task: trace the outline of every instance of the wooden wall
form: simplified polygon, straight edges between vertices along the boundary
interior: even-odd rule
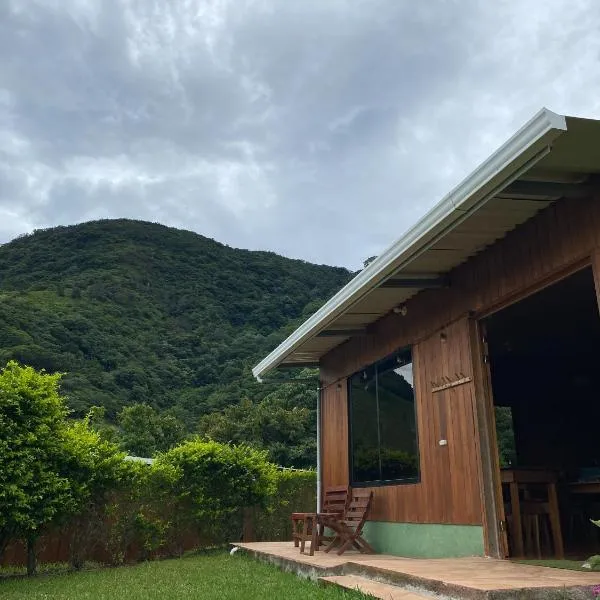
[[[451,273],[449,288],[423,291],[407,303],[408,312],[405,317],[391,313],[371,326],[366,336],[352,339],[330,352],[321,361],[321,379],[325,387],[322,398],[323,486],[348,482],[347,376],[403,346],[412,345],[414,366],[421,472],[420,484],[375,487],[374,520],[425,523],[482,524],[482,505],[483,473],[477,423],[485,409],[483,373],[473,327],[474,319],[519,297],[553,282],[575,269],[591,263],[595,269],[598,290],[600,260],[595,260],[600,246],[600,198],[586,199],[558,201]],[[461,372],[472,378],[471,382],[442,392],[431,393],[432,381]],[[448,439],[447,447],[438,446],[439,439]],[[446,335],[445,343],[440,337],[442,330]]]
[[[322,480],[325,485],[343,485],[348,483],[349,472],[348,451],[349,440],[348,435],[347,402],[347,388],[345,380],[341,382],[334,382],[323,390],[321,398],[321,448],[322,452],[321,457]]]
[[[468,319],[462,319],[447,327],[445,342],[437,333],[418,343],[413,350],[420,460],[421,482],[417,484],[374,487],[375,497],[372,519],[402,522],[481,524],[481,509],[478,476],[479,456],[473,406],[474,396],[472,382],[436,393],[431,392],[431,382],[459,373],[472,378]],[[348,457],[347,384],[345,379],[325,388],[322,399],[322,460],[324,485],[347,484],[349,476]],[[449,442],[445,447],[438,444],[443,438]]]

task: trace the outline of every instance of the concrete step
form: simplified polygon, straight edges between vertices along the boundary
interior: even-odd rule
[[[431,600],[432,596],[427,596],[392,585],[379,582],[356,575],[341,575],[337,576],[328,576],[319,578],[320,581],[326,584],[335,585],[352,590],[357,590],[372,597],[384,600]]]

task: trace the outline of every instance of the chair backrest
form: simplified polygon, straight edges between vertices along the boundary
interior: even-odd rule
[[[345,512],[347,507],[349,495],[349,486],[331,486],[324,489],[322,511],[322,512],[342,516]]]
[[[349,495],[349,500],[347,508],[343,518],[344,524],[360,532],[370,512],[373,496],[372,490],[366,489],[352,489]]]

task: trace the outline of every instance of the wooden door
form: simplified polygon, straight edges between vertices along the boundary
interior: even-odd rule
[[[485,322],[472,320],[471,325],[471,345],[475,379],[476,408],[481,458],[481,484],[485,547],[487,555],[496,558],[504,558],[508,556],[507,528],[503,502],[494,408],[486,329]]]

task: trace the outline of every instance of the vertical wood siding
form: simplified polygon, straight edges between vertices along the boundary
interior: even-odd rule
[[[590,264],[600,245],[600,198],[592,197],[587,199],[565,200],[555,203],[493,245],[450,273],[450,288],[423,291],[407,303],[407,316],[390,314],[372,325],[365,336],[353,339],[333,350],[321,360],[321,376],[324,386],[322,411],[323,486],[348,483],[348,455],[347,376],[403,346],[413,345],[413,354],[420,456],[421,482],[417,484],[375,487],[374,520],[426,523],[482,524],[481,480],[483,476],[480,457],[477,409],[475,390],[482,390],[481,371],[473,362],[478,359],[471,347],[471,315],[479,315],[505,304],[527,291],[538,289],[576,268]],[[435,393],[431,391],[432,382],[446,376],[453,379],[458,372],[472,378],[472,382]],[[448,446],[439,446],[439,439],[448,439]],[[446,340],[442,342],[440,334],[446,332]]]
[[[347,485],[349,475],[348,446],[347,390],[345,381],[331,384],[323,390],[321,400],[321,421],[322,425],[321,436],[321,446],[322,452],[321,459],[323,483],[330,486],[339,485]]]

